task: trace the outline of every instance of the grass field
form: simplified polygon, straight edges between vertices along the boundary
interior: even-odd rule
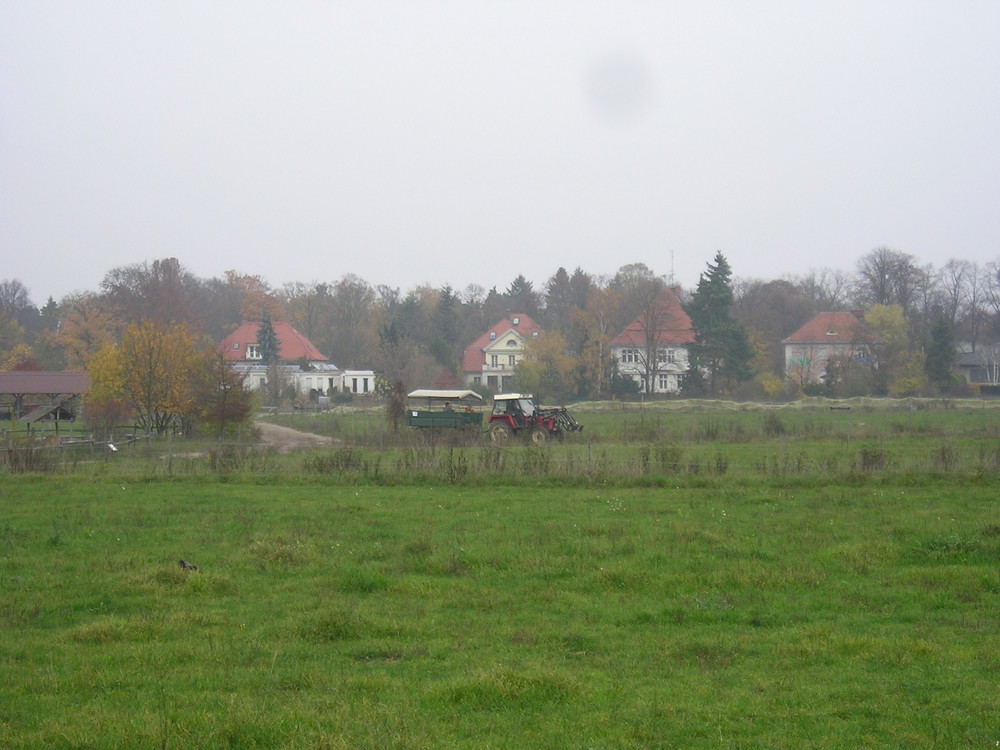
[[[997,473],[987,459],[998,447],[995,420],[960,414],[853,414],[827,430],[822,415],[783,418],[781,431],[758,416],[695,415],[626,442],[611,435],[547,448],[403,447],[346,454],[344,447],[305,455],[240,457],[223,471],[219,459],[140,457],[81,463],[55,474],[5,474],[0,485],[0,748],[384,748],[995,747],[1000,738],[1000,519]],[[804,451],[808,457],[841,451],[836,472],[814,462],[796,472],[753,459]],[[617,469],[565,479],[552,465],[596,460],[602,450]],[[691,469],[699,453],[731,456],[727,470]],[[684,460],[658,462],[658,451],[679,443]],[[876,449],[892,459],[865,467],[857,457]],[[847,421],[870,432],[845,442]],[[524,476],[503,482],[496,461]],[[618,481],[629,466],[644,480]],[[194,573],[180,569],[180,557],[200,566]],[[930,460],[953,447],[953,462]]]

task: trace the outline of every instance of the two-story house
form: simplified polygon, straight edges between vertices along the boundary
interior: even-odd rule
[[[828,362],[834,358],[842,358],[867,364],[876,358],[878,350],[887,343],[884,338],[870,331],[865,325],[861,312],[824,312],[818,314],[780,343],[785,347],[785,376],[800,386],[822,382],[826,374]]]
[[[640,392],[648,394],[674,394],[679,392],[689,368],[689,345],[696,341],[690,318],[680,305],[679,288],[665,287],[636,317],[629,325],[610,342],[611,354],[617,361],[619,374],[633,379],[639,384]]]
[[[470,388],[485,386],[496,392],[502,392],[507,386],[508,382],[514,375],[515,367],[525,356],[525,348],[528,341],[536,338],[544,332],[527,314],[519,313],[509,315],[498,322],[465,349],[463,360],[463,374],[465,385]]]

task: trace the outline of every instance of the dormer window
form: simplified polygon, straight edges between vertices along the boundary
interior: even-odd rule
[[[828,336],[836,336],[838,332],[832,329],[831,329],[826,332],[827,337]]]
[[[495,331],[491,331],[489,334],[489,339],[491,340],[495,340],[496,338],[496,333]]]
[[[234,342],[232,347],[234,351],[238,351],[239,349],[239,344],[238,342]]]
[[[261,355],[259,347],[257,344],[250,344],[247,346],[247,350],[246,359],[261,359]]]
[[[519,317],[513,317],[512,320],[512,324],[516,326],[518,325],[520,321]]]
[[[538,332],[536,331],[534,332],[532,332],[532,338],[538,339]]]

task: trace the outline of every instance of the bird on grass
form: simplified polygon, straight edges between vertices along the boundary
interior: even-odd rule
[[[198,567],[182,559],[178,561],[180,566],[183,570],[190,571],[197,571]]]

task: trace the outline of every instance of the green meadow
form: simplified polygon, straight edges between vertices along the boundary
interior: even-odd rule
[[[363,415],[320,418],[312,427],[352,440],[304,454],[280,455],[243,446],[146,445],[108,454],[30,460],[0,477],[0,748],[666,748],[995,747],[1000,740],[997,686],[1000,682],[1000,411],[950,408],[877,410],[795,411],[585,412],[586,431],[558,445],[496,447],[447,435],[411,436],[396,444]]]

